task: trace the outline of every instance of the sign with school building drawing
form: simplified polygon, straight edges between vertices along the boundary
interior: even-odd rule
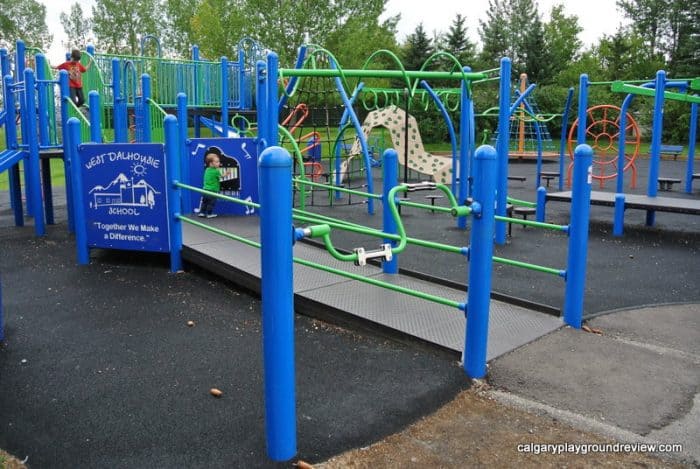
[[[85,144],[80,146],[80,157],[84,208],[87,225],[88,246],[92,247],[164,252],[169,250],[168,208],[167,204],[164,147],[160,144]]]

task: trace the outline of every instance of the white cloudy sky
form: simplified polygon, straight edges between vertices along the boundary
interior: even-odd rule
[[[407,34],[410,34],[421,21],[427,33],[432,35],[433,31],[446,31],[456,14],[460,13],[467,18],[468,33],[475,41],[478,33],[478,21],[485,19],[489,0],[432,0],[419,2],[415,0],[388,0],[386,15],[394,15],[401,12],[401,20],[399,24],[399,40],[403,40]],[[576,14],[584,30],[579,37],[588,47],[604,34],[611,35],[624,20],[616,8],[614,0],[537,0],[540,12],[547,20],[549,12],[554,4],[564,4],[567,15]],[[61,11],[68,12],[75,0],[38,0],[47,7],[47,23],[54,36],[54,42],[47,54],[52,63],[62,61],[65,53],[63,43],[65,39],[59,17]],[[85,13],[90,16],[94,0],[77,0],[82,6]]]

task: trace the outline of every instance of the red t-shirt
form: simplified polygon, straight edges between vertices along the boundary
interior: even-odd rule
[[[56,67],[59,70],[67,70],[69,78],[69,88],[82,88],[82,73],[84,73],[88,70],[79,62],[67,61]]]

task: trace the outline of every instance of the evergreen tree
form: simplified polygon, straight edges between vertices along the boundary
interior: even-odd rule
[[[440,48],[449,52],[457,58],[462,65],[467,65],[472,66],[475,58],[475,44],[471,42],[467,35],[466,18],[459,14],[457,14],[449,28],[447,33],[444,38],[444,44]]]
[[[485,67],[490,68],[497,65],[502,57],[510,56],[510,40],[509,27],[507,19],[508,14],[507,9],[506,0],[489,0],[489,7],[486,13],[487,18],[485,22],[481,20],[479,30],[482,42],[482,48],[480,58]]]
[[[666,12],[669,0],[617,0],[617,7],[622,10],[624,15],[632,20],[632,28],[640,37],[644,38],[648,45],[649,57],[653,57],[657,54],[659,44],[662,40],[664,32],[664,24],[666,20]]]
[[[69,13],[60,12],[60,21],[63,27],[65,33],[68,39],[63,45],[66,49],[70,49],[74,47],[84,48],[87,44],[92,31],[91,24],[91,19],[85,17],[80,3],[77,2],[71,5]]]
[[[408,36],[403,47],[403,61],[404,65],[407,70],[418,70],[430,56],[434,51],[432,42],[428,37],[423,27],[423,23],[421,21],[416,28],[413,33]]]
[[[552,71],[552,57],[545,41],[543,22],[536,16],[525,37],[524,51],[525,59],[525,71],[528,75],[529,81],[533,83],[544,84],[550,82],[553,76]]]

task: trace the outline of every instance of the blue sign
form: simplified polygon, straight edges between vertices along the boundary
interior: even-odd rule
[[[87,227],[88,246],[93,247],[164,252],[169,252],[169,225],[165,167],[164,148],[162,144],[83,144],[79,149],[85,215]]]
[[[257,146],[254,138],[199,138],[188,140],[189,167],[191,180],[186,183],[193,186],[202,187],[206,154],[213,153],[218,154],[221,164],[220,168],[221,194],[255,203],[259,203],[257,168]],[[252,215],[256,213],[255,209],[241,204],[217,199],[214,212],[218,214],[243,215]],[[192,206],[198,213],[201,199],[201,194],[190,191]]]

